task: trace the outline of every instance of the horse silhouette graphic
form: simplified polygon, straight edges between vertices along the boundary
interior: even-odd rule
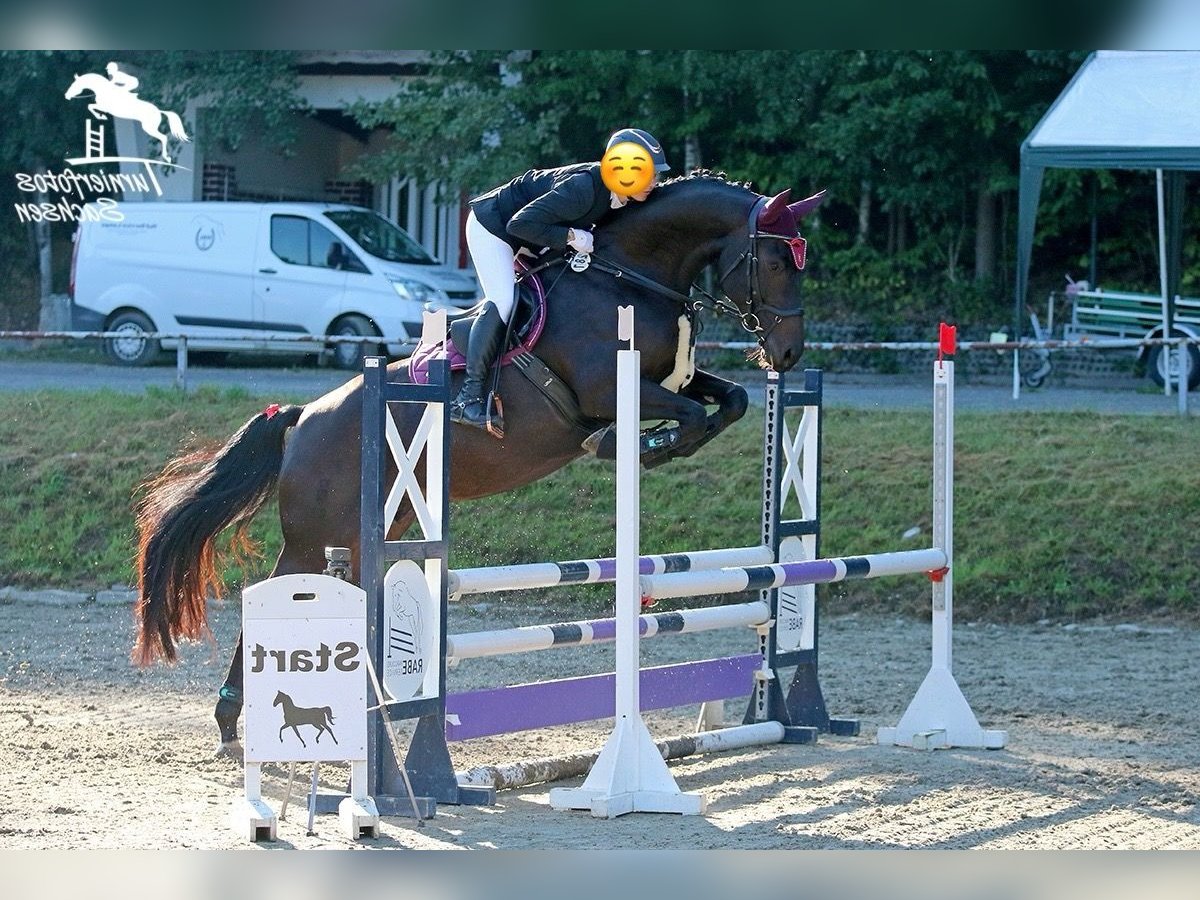
[[[283,743],[283,732],[290,727],[305,749],[307,745],[297,727],[301,725],[313,725],[317,730],[316,743],[319,743],[321,734],[327,731],[336,745],[338,742],[332,728],[334,718],[330,707],[309,708],[297,706],[289,695],[278,691],[272,706],[283,706],[283,724],[279,730],[279,741]]]
[[[76,76],[64,95],[67,100],[74,99],[86,91],[91,91],[95,100],[88,104],[88,110],[97,119],[107,119],[109,115],[138,122],[147,135],[158,140],[161,146],[161,155],[164,162],[171,163],[171,157],[168,152],[168,136],[158,129],[165,117],[170,137],[185,142],[190,141],[179,115],[172,111],[163,111],[152,103],[142,99],[131,91],[138,86],[137,79],[121,71],[115,64],[109,63],[110,78],[94,72]]]

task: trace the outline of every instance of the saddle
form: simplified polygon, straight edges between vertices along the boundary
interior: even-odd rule
[[[520,355],[530,353],[540,338],[546,322],[546,293],[539,277],[529,272],[522,260],[518,259],[514,267],[522,278],[518,285],[518,294],[509,329],[509,340],[501,356],[501,366],[508,366]],[[473,322],[482,311],[487,301],[482,301],[473,307],[447,316],[447,341],[444,348],[452,370],[465,370],[466,363],[465,350]],[[428,362],[443,350],[443,345],[420,343],[410,358],[410,372],[415,383],[428,384]]]

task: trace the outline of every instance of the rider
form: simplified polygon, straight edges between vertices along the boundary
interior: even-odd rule
[[[134,96],[139,84],[138,78],[120,69],[119,64],[115,61],[110,61],[106,66],[106,70],[109,79],[115,87],[122,89]]]
[[[568,246],[586,255],[593,250],[592,226],[610,211],[624,207],[629,199],[644,201],[653,189],[658,175],[670,169],[660,144],[647,131],[624,127],[609,138],[605,153],[621,145],[632,144],[647,151],[654,169],[647,185],[635,193],[626,193],[598,161],[527,172],[471,201],[465,229],[468,246],[485,297],[484,308],[471,327],[468,348],[463,348],[466,359],[466,379],[451,406],[451,420],[479,428],[487,428],[484,383],[504,340],[507,322],[515,305],[514,258],[522,247],[539,254],[545,247],[564,251]]]

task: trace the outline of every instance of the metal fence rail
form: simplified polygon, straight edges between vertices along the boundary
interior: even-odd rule
[[[1177,377],[1173,386],[1170,377],[1170,366],[1165,367],[1167,375],[1165,389],[1169,396],[1173,387],[1178,399],[1178,411],[1181,416],[1188,415],[1189,392],[1188,373],[1185,361],[1189,346],[1200,342],[1188,336],[1153,338],[1119,338],[1058,340],[968,341],[959,342],[957,346],[960,351],[1013,352],[1013,400],[1020,399],[1020,352],[1024,350],[1045,352],[1064,350],[1106,350],[1135,349],[1143,347],[1165,347],[1179,354],[1179,362],[1176,368]],[[809,350],[832,351],[916,351],[938,352],[937,342],[869,341],[829,342],[805,341],[805,348]],[[742,341],[697,341],[697,349],[746,351],[755,350],[757,343]]]
[[[280,334],[266,332],[255,335],[242,335],[220,336],[220,342],[295,343],[299,352],[307,347],[319,352],[334,343],[351,343],[375,346],[398,343],[415,347],[417,343],[409,338],[403,341],[389,341],[386,337],[353,335],[308,335]],[[60,331],[0,331],[0,340],[17,340],[36,341],[40,340],[87,341],[129,339],[129,334],[116,332]],[[187,390],[189,340],[212,340],[212,337],[174,332],[144,332],[137,339],[176,341],[176,387]]]
[[[1187,415],[1189,390],[1186,366],[1183,361],[1190,345],[1200,343],[1188,336],[1164,338],[1123,339],[1119,338],[1062,340],[964,341],[957,344],[960,351],[1013,352],[1013,398],[1018,400],[1020,391],[1019,357],[1020,351],[1093,350],[1099,351],[1161,346],[1180,354],[1175,386],[1180,415]],[[348,336],[276,334],[220,337],[220,341],[295,343],[298,349],[309,347],[319,350],[333,343],[351,343],[377,345],[388,343],[388,338],[376,336]],[[877,351],[916,351],[937,352],[937,342],[873,341],[810,341],[805,346],[809,350],[858,352]],[[129,335],[116,332],[56,331],[0,331],[0,340],[46,340],[85,341],[128,339]],[[176,340],[176,386],[187,390],[188,340],[198,340],[200,336],[174,332],[148,332],[141,336],[149,340]],[[755,349],[757,343],[744,341],[697,341],[697,349],[743,351]],[[1173,385],[1167,380],[1168,394]],[[415,342],[403,341],[407,344],[415,346]]]

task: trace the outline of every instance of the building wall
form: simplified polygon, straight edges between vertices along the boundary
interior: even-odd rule
[[[183,115],[192,131],[192,141],[177,148],[175,162],[187,170],[176,170],[162,180],[163,200],[310,200],[353,203],[371,207],[412,234],[430,253],[449,265],[470,268],[462,233],[465,212],[456,190],[445,190],[439,203],[437,184],[418,185],[399,173],[384,184],[371,185],[344,174],[362,155],[379,149],[387,136],[381,131],[370,135],[365,143],[333,126],[304,114],[296,114],[296,138],[288,155],[282,152],[265,126],[249,129],[236,151],[204,139],[205,110],[192,104]],[[300,94],[314,109],[341,110],[359,100],[378,101],[394,94],[397,85],[391,76],[355,75],[305,75],[300,78]],[[149,149],[143,135],[130,123],[119,121],[116,136],[120,156],[147,157]]]
[[[358,143],[352,138],[308,116],[296,116],[296,140],[286,155],[266,128],[260,126],[249,132],[236,150],[210,143],[205,145],[204,166],[230,168],[236,171],[236,186],[241,199],[284,200],[325,200],[326,182],[338,180],[341,169],[340,161],[348,152],[338,145],[345,143]],[[198,131],[203,134],[204,115],[202,110]],[[234,199],[230,197],[213,196],[208,199]]]

